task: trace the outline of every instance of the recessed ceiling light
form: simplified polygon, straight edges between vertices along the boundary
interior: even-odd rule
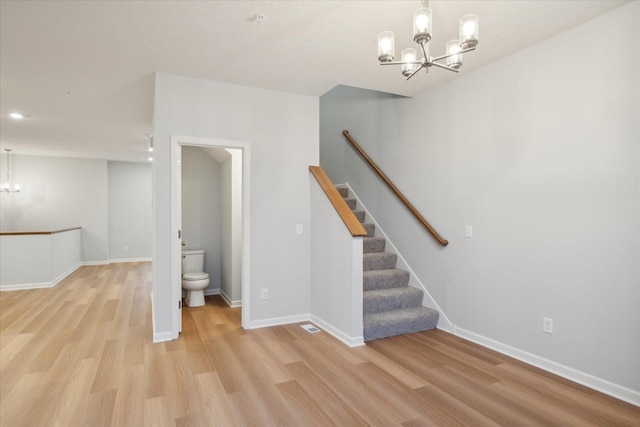
[[[17,112],[13,112],[9,114],[10,117],[17,120],[24,118],[23,114]]]
[[[148,160],[148,161],[152,162],[153,161],[153,157],[149,157]]]
[[[262,22],[265,18],[265,16],[263,14],[257,13],[251,18],[252,21],[257,22]]]

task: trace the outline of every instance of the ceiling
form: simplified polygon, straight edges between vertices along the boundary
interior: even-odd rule
[[[433,68],[427,76],[421,73],[406,82],[396,66],[379,67],[377,60],[377,34],[385,29],[396,32],[396,57],[402,48],[411,46],[412,16],[420,1],[9,1],[1,0],[0,8],[0,147],[13,149],[16,154],[95,158],[125,161],[147,161],[148,136],[152,130],[154,71],[163,72],[299,94],[319,96],[340,84],[410,96],[414,96],[455,78],[456,74]],[[446,40],[457,38],[458,19],[469,12],[479,15],[479,45],[476,51],[465,55],[460,76],[593,18],[628,2],[611,0],[457,1],[430,1],[434,22],[431,56],[442,55]],[[12,111],[23,112],[25,119],[15,121],[7,116]],[[264,14],[262,23],[252,18],[255,14]]]

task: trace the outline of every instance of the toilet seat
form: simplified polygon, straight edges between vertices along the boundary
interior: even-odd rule
[[[189,273],[186,273],[182,275],[183,280],[201,280],[209,278],[209,274],[205,272],[193,272]]]

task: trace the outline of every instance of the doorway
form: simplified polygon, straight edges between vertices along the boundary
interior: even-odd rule
[[[250,262],[250,223],[249,219],[250,205],[250,151],[248,142],[177,136],[171,136],[171,196],[172,201],[171,224],[173,235],[177,237],[171,246],[172,271],[171,288],[172,300],[176,302],[172,307],[172,334],[177,337],[182,327],[182,279],[181,275],[182,265],[182,176],[181,170],[182,162],[182,146],[200,147],[206,150],[223,149],[229,152],[231,156],[231,167],[232,175],[237,177],[236,181],[232,186],[231,196],[238,200],[239,213],[234,215],[231,227],[236,238],[236,246],[231,251],[233,260],[238,266],[241,284],[242,324],[243,328],[250,324]]]

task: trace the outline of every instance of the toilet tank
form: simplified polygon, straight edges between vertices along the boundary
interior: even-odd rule
[[[204,255],[205,251],[201,249],[194,250],[182,250],[182,273],[203,272],[204,270]]]

